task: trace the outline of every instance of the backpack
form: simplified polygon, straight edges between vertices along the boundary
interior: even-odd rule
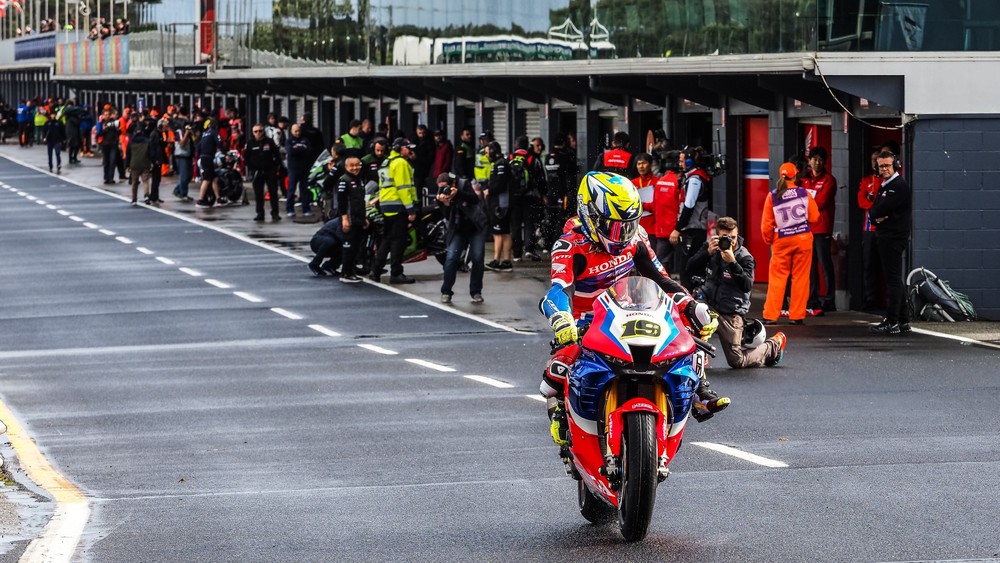
[[[909,304],[914,317],[927,321],[944,322],[971,321],[976,319],[976,315],[973,305],[967,296],[952,289],[947,281],[941,279],[932,272],[922,267],[912,270],[908,275],[906,281],[908,289]]]
[[[519,196],[529,195],[532,191],[532,184],[526,156],[515,154],[512,157],[509,164],[509,176],[510,178],[509,191],[512,195]]]

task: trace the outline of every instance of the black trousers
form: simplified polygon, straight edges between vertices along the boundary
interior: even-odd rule
[[[387,257],[391,254],[390,269],[390,276],[398,276],[403,274],[403,255],[408,243],[408,215],[404,212],[399,212],[394,215],[385,217],[383,224],[383,236],[379,245],[375,261],[373,265],[372,274],[378,276],[385,265]]]
[[[682,232],[679,247],[674,249],[675,257],[675,265],[677,266],[681,284],[690,291],[695,288],[692,287],[691,275],[688,271],[687,264],[689,260],[701,247],[707,241],[707,231],[703,228],[689,229]]]
[[[675,252],[675,246],[670,242],[669,235],[662,237],[657,237],[654,247],[654,251],[657,257],[669,274],[674,274],[678,272],[674,266]]]
[[[310,242],[310,246],[315,255],[311,263],[312,266],[319,267],[326,258],[330,260],[329,268],[332,270],[340,267],[342,259],[342,241],[334,236],[327,236],[318,234],[313,236]]]
[[[120,179],[125,179],[126,175],[125,167],[124,162],[124,156],[119,145],[116,144],[114,148],[116,161],[115,160],[118,173]]]
[[[535,236],[538,226],[541,204],[539,200],[526,196],[516,196],[511,198],[510,215],[510,226],[512,238],[512,255],[516,258],[521,258],[524,251],[537,252],[537,241]]]
[[[881,263],[877,237],[874,231],[864,231],[862,237],[863,275],[864,279],[864,308],[869,309],[881,308],[882,303],[881,294],[883,280]]]
[[[881,237],[876,234],[882,268],[886,278],[888,298],[886,317],[889,323],[907,323],[910,319],[910,312],[906,294],[903,266],[903,259],[908,243],[907,238]]]
[[[257,171],[253,173],[252,183],[254,194],[256,210],[256,218],[264,218],[265,202],[265,195],[264,188],[267,187],[267,192],[270,196],[271,212],[272,217],[279,217],[279,198],[277,192],[278,188],[277,183],[278,179],[276,170],[268,171]]]
[[[162,179],[162,167],[160,163],[153,162],[150,172],[150,198],[154,203],[160,200],[159,190]]]
[[[351,225],[351,229],[348,233],[344,233],[344,238],[342,244],[342,273],[345,275],[356,275],[356,271],[357,259],[360,251],[364,244],[366,232],[362,227],[364,223],[359,224],[355,222]]]
[[[104,182],[114,182],[114,177],[116,166],[118,165],[117,160],[118,151],[115,146],[101,146],[102,150],[102,161],[104,173]]]

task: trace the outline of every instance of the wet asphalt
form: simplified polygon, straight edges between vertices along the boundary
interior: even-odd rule
[[[781,327],[790,337],[788,355],[778,368],[734,371],[717,362],[712,369],[714,386],[734,398],[734,406],[710,422],[689,427],[686,439],[724,444],[789,464],[773,470],[688,444],[671,466],[675,474],[661,485],[650,535],[640,544],[624,545],[613,526],[588,525],[575,510],[575,483],[564,476],[545,428],[543,404],[533,399],[549,339],[532,308],[545,284],[544,266],[520,265],[516,274],[488,274],[484,309],[456,299],[456,308],[538,333],[516,334],[370,284],[351,286],[309,276],[302,260],[247,242],[280,238],[286,251],[299,253],[315,225],[250,225],[251,209],[179,210],[191,223],[0,160],[0,179],[83,220],[77,221],[7,190],[0,190],[0,289],[0,393],[51,462],[87,494],[93,510],[78,551],[79,559],[98,561],[554,560],[711,561],[889,561],[1000,558],[997,479],[1000,475],[1000,440],[994,414],[999,395],[997,351],[927,336],[872,338],[864,330],[871,317],[838,312],[800,327]],[[14,489],[8,496],[21,520],[4,538],[4,560],[14,560],[53,508],[40,491]],[[407,267],[421,281],[405,289],[432,302],[439,295],[440,267],[426,262]],[[512,386],[501,390],[464,377],[483,374]],[[240,224],[242,240],[209,228]]]

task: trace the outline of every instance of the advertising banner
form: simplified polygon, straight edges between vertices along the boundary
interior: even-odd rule
[[[56,74],[72,76],[77,75],[123,75],[129,73],[128,54],[128,35],[122,35],[94,41],[86,40],[75,43],[59,44],[56,50]]]

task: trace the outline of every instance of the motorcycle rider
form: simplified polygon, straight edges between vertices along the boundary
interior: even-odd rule
[[[642,208],[637,190],[628,178],[612,173],[590,172],[582,179],[578,192],[578,215],[567,221],[562,235],[552,247],[551,288],[539,304],[540,309],[549,321],[555,336],[555,343],[559,346],[543,373],[539,392],[548,399],[552,438],[560,446],[565,445],[564,382],[580,353],[578,319],[592,311],[594,299],[620,279],[635,272],[656,282],[675,303],[689,324],[707,341],[718,326],[717,315],[704,304],[696,301],[676,282],[670,279],[650,246],[647,234],[638,224]],[[729,405],[730,400],[713,392],[702,369],[701,380],[698,389],[699,405],[691,411],[697,420],[705,420]]]

